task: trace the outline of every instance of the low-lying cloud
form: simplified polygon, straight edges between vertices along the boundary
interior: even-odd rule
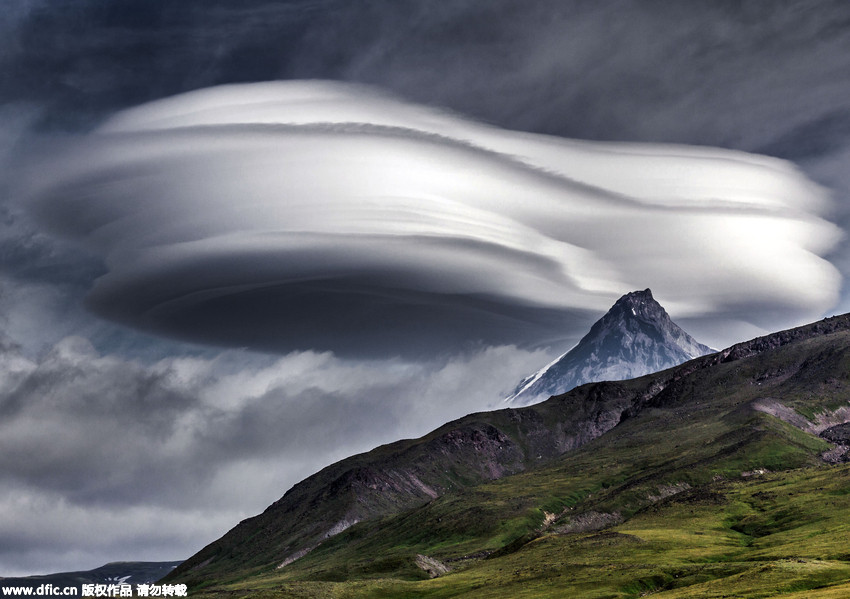
[[[291,486],[329,463],[402,437],[416,437],[452,419],[494,406],[519,378],[552,356],[505,346],[422,362],[398,360],[348,361],[328,353],[299,352],[275,358],[226,351],[214,358],[168,357],[150,365],[98,353],[84,337],[63,339],[42,359],[30,359],[13,346],[0,347],[0,507],[0,571],[5,576],[91,568],[116,560],[178,560],[189,556],[246,517],[259,513]]]
[[[732,319],[757,326],[817,317],[836,302],[842,277],[823,256],[839,241],[839,230],[821,216],[828,206],[825,192],[785,161],[733,151],[670,145],[592,143],[507,131],[398,100],[364,87],[327,82],[295,81],[217,87],[155,102],[123,112],[49,163],[40,162],[24,188],[44,222],[101,254],[108,270],[88,296],[89,305],[99,315],[148,331],[201,342],[278,351],[313,349],[360,355],[433,354],[464,343],[544,343],[576,334],[576,315],[582,326],[624,292],[649,287],[675,317],[705,322]],[[724,339],[705,340],[723,346]]]

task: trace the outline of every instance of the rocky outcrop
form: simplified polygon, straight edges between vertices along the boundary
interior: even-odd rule
[[[431,579],[448,573],[451,569],[444,563],[434,558],[420,554],[417,554],[415,558],[415,564],[421,569],[428,574]]]

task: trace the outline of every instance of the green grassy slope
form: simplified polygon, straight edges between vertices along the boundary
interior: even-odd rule
[[[846,465],[826,465],[819,456],[832,445],[799,426],[810,428],[850,401],[850,333],[846,316],[740,345],[661,373],[621,383],[590,385],[541,405],[535,416],[548,423],[547,410],[564,410],[569,403],[604,402],[607,396],[632,399],[624,420],[586,445],[517,474],[448,492],[423,504],[354,525],[285,567],[270,563],[239,567],[206,568],[202,577],[187,577],[194,592],[232,592],[284,597],[636,597],[649,591],[663,597],[714,596],[847,596],[850,586],[850,537],[847,533],[850,498],[850,471]],[[418,554],[437,559],[453,571],[429,581]],[[787,420],[790,413],[797,427],[763,410],[766,404]],[[570,413],[593,414],[574,405]]]
[[[267,577],[230,585],[227,591],[263,597],[390,597],[429,598],[568,597],[623,598],[649,595],[665,598],[698,597],[846,597],[850,586],[847,513],[850,508],[850,469],[847,465],[772,473],[746,480],[715,482],[698,490],[688,490],[635,513],[626,523],[601,531],[568,534],[546,533],[511,554],[479,561],[434,580],[404,580],[398,577],[377,577],[346,582],[303,582]]]
[[[456,492],[536,466],[587,442],[618,424],[623,413],[634,406],[641,394],[620,385],[601,384],[576,390],[561,400],[515,410],[504,410],[470,415],[450,423],[419,439],[399,441],[333,464],[295,486],[260,515],[242,522],[220,539],[206,547],[175,570],[173,577],[189,583],[203,582],[218,576],[218,572],[254,572],[286,562],[314,548],[353,523],[380,518],[422,505],[448,492]]]

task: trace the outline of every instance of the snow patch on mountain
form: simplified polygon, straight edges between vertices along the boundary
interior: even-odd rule
[[[556,364],[567,355],[567,353],[577,346],[573,346],[568,352],[565,352],[559,356],[554,360],[533,374],[522,380],[512,395],[508,397],[505,401],[510,401],[522,394],[536,383]]]

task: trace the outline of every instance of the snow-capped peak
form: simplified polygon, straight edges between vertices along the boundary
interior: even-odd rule
[[[620,380],[639,376],[674,366],[691,359],[715,351],[695,340],[671,320],[662,306],[654,299],[650,289],[628,293],[621,297],[604,316],[593,325],[590,331],[577,345],[554,361],[523,380],[505,401],[518,405],[527,405],[567,391],[580,384],[605,380]]]

